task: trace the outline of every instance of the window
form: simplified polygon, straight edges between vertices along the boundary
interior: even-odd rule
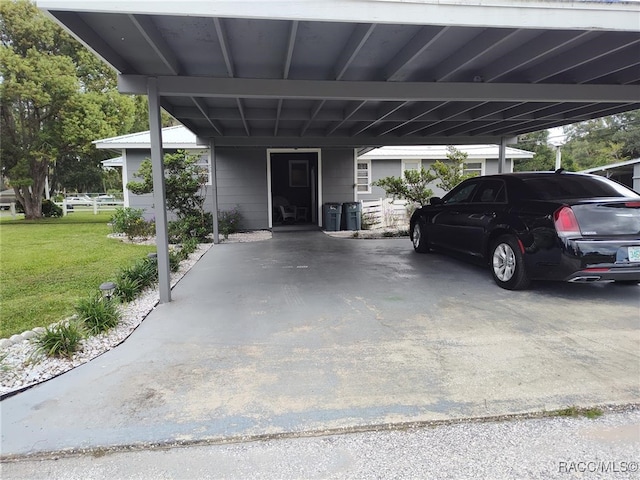
[[[308,164],[308,160],[289,160],[289,187],[308,187],[309,185]]]
[[[416,171],[420,171],[422,166],[421,164],[421,160],[402,160],[402,178],[406,177],[405,176],[405,171],[410,170]]]
[[[475,181],[474,182],[462,184],[458,186],[443,198],[443,202],[446,204],[469,203],[479,182]]]
[[[371,173],[371,165],[370,161],[357,161],[357,170],[356,179],[357,189],[357,193],[370,193]]]
[[[196,164],[207,177],[206,185],[212,185],[212,180],[210,164],[210,157],[208,151],[189,151],[187,154],[197,156],[199,157]]]
[[[473,162],[465,162],[463,169],[463,174],[467,175],[468,174],[473,174],[476,176],[482,176],[484,172],[484,161],[475,161]]]
[[[473,201],[475,203],[503,203],[506,201],[505,188],[504,183],[499,180],[488,180],[481,183],[474,196]]]

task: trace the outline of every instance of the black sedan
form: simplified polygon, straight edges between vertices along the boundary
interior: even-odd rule
[[[611,281],[634,284],[640,282],[640,194],[604,177],[559,171],[551,172],[517,173],[477,177],[464,181],[442,198],[433,197],[428,205],[416,210],[410,221],[410,234],[415,251],[425,253],[433,248],[444,249],[469,256],[489,265],[495,281],[502,288],[514,290],[527,288],[531,280],[554,280],[574,282]]]

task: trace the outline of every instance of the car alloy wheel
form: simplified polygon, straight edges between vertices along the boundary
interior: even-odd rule
[[[516,268],[516,258],[511,246],[505,243],[501,243],[494,249],[493,258],[493,269],[496,277],[503,282],[508,282],[514,275]]]

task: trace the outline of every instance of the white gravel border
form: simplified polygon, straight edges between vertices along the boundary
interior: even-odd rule
[[[0,349],[0,396],[10,395],[59,375],[89,361],[125,341],[137,327],[156,306],[159,302],[158,288],[156,286],[145,290],[132,302],[120,305],[121,319],[117,326],[105,333],[83,339],[79,349],[70,359],[40,356],[36,355],[36,345],[33,339],[45,328],[41,327],[1,340]],[[175,286],[180,280],[214,244],[201,244],[187,259],[181,262],[178,271],[171,273],[171,287]],[[231,234],[228,239],[221,239],[221,243],[238,243],[258,241],[270,239],[272,235],[270,231],[251,232]]]

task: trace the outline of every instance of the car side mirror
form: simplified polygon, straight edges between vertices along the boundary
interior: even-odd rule
[[[436,196],[437,197],[431,197],[429,200],[430,205],[439,205],[443,203],[442,199],[441,198]]]

